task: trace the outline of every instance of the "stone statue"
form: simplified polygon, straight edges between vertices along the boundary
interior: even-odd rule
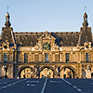
[[[87,70],[90,70],[90,66],[88,64],[87,66]]]

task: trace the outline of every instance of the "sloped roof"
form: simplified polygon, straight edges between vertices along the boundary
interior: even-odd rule
[[[49,32],[50,34],[56,38],[56,42],[55,43],[60,46],[76,46],[77,43],[78,45],[78,40],[80,32]],[[44,32],[14,32],[15,38],[17,44],[23,46],[35,46],[38,41],[38,38],[44,34]]]
[[[4,27],[2,31],[0,39],[1,39],[0,42],[0,46],[3,45],[1,44],[7,40],[9,42],[10,46],[14,46],[15,42],[14,38],[15,38],[14,34],[13,33],[12,28],[8,28],[7,30],[7,27]]]

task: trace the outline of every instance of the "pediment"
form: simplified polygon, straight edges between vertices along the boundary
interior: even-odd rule
[[[7,39],[6,41],[2,43],[2,50],[7,51],[14,51],[14,49],[10,47],[9,48],[9,43]]]
[[[56,40],[56,38],[51,35],[47,30],[45,33],[44,31],[44,33],[41,37],[40,36],[38,40],[49,40],[47,39],[51,40],[49,39]]]

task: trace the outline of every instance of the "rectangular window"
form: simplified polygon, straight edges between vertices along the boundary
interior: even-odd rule
[[[49,62],[48,55],[48,53],[45,53],[45,62]]]
[[[86,53],[86,62],[89,62],[89,53]]]
[[[7,62],[8,60],[8,54],[6,53],[4,53],[4,62]]]
[[[24,53],[24,63],[27,63],[28,61],[28,54],[26,53]]]
[[[69,53],[66,53],[66,63],[69,62]]]

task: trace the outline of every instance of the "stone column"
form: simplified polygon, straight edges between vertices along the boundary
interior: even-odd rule
[[[33,56],[32,52],[30,56],[31,58],[30,57],[31,60],[29,61],[33,62],[33,58],[32,54]]]
[[[34,63],[35,61],[35,54],[32,54],[33,59],[32,57]]]
[[[2,66],[0,66],[0,77],[2,77]]]
[[[82,56],[80,51],[78,54],[78,63],[80,63],[82,61],[81,56]]]
[[[17,60],[17,51],[15,51],[14,54],[14,61],[16,64]]]
[[[22,55],[21,58],[22,62],[24,62],[24,53],[20,54]]]
[[[80,64],[80,78],[82,78],[82,64]]]
[[[77,67],[77,74],[78,78],[81,78],[81,74],[79,73],[81,72],[80,69],[81,71],[80,64],[78,64]]]
[[[73,53],[71,52],[69,56],[70,60],[68,61],[73,62]]]
[[[28,53],[28,62],[31,62],[31,53]]]
[[[63,52],[63,57],[64,55],[63,59],[64,57],[63,62],[66,62],[66,59],[65,52]]]
[[[2,57],[1,59],[2,54],[0,52],[0,62],[2,62]]]
[[[52,53],[50,53],[49,56],[49,62],[52,62],[53,60]]]
[[[89,61],[92,62],[92,53],[90,51]]]
[[[78,74],[78,65],[76,65],[76,67],[75,76],[79,77]]]
[[[34,78],[38,77],[37,76],[37,66],[34,66]]]
[[[55,74],[55,78],[59,78],[58,73],[59,75],[58,66],[55,66],[55,72],[56,70]]]
[[[42,54],[40,52],[39,57],[39,62],[42,62]]]
[[[9,78],[13,78],[13,66],[9,66],[7,72],[8,79]]]
[[[4,53],[2,53],[1,57],[1,61],[4,62]]]
[[[45,53],[42,53],[42,61],[45,62]]]
[[[91,53],[91,61],[93,64],[93,53]]]
[[[62,52],[60,55],[60,62],[62,62]]]
[[[55,54],[53,54],[53,58],[52,61],[55,62]]]

